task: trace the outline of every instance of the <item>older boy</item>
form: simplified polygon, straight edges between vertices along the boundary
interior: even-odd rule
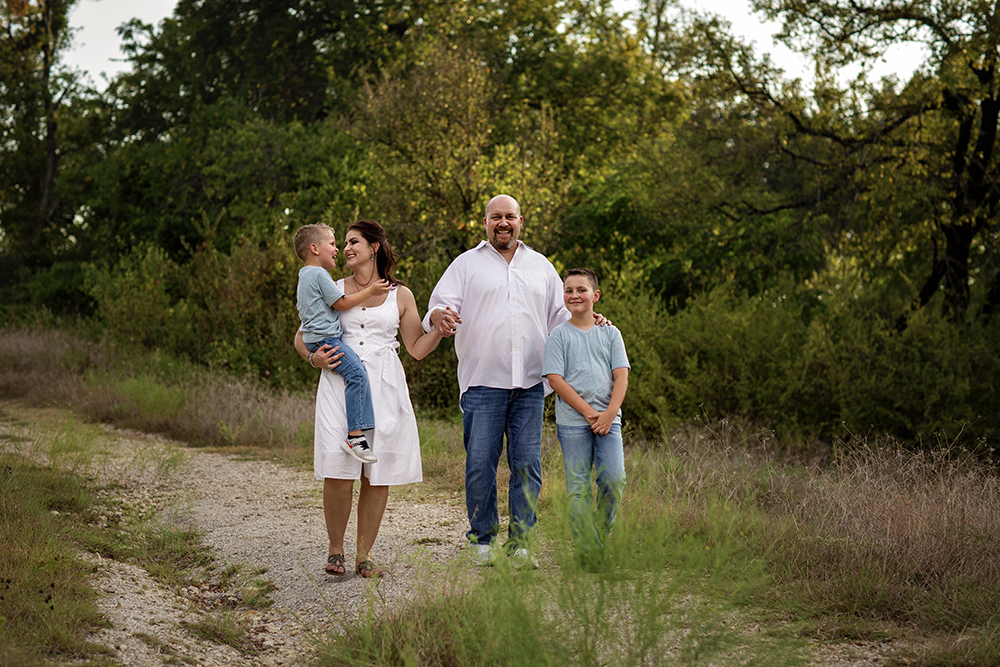
[[[603,568],[603,544],[614,523],[625,480],[624,459],[620,422],[620,408],[626,393],[630,366],[620,331],[614,326],[595,326],[594,305],[600,298],[597,276],[590,269],[570,269],[564,277],[563,301],[572,318],[553,330],[546,345],[542,371],[557,396],[555,409],[558,438],[563,452],[571,531],[576,547],[576,558],[585,569]],[[591,510],[591,472],[596,469],[597,493],[596,517]]]
[[[372,451],[363,432],[374,428],[374,413],[367,373],[358,355],[341,341],[343,331],[338,312],[357,306],[371,297],[387,293],[391,287],[385,280],[378,280],[365,289],[347,296],[331,278],[329,271],[334,269],[338,252],[334,230],[326,224],[313,224],[301,227],[296,231],[293,242],[296,254],[305,264],[300,270],[297,291],[297,306],[302,324],[303,340],[310,353],[308,361],[312,365],[312,354],[325,345],[339,348],[344,354],[339,365],[334,370],[342,376],[345,382],[345,405],[349,431],[347,440],[341,446],[346,452],[362,463],[374,463],[378,460]]]

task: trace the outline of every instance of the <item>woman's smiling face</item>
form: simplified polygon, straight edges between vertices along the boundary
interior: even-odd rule
[[[351,229],[347,233],[343,252],[347,266],[350,270],[354,271],[365,263],[370,261],[376,250],[357,230]]]

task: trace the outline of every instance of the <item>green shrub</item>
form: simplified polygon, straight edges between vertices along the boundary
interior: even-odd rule
[[[623,413],[641,432],[655,434],[660,426],[683,424],[700,417],[739,417],[774,428],[780,441],[807,450],[815,443],[872,431],[890,435],[919,447],[938,446],[940,440],[953,440],[960,432],[966,445],[984,450],[1000,440],[1000,407],[996,385],[1000,372],[1000,324],[976,321],[954,325],[926,309],[912,314],[905,329],[866,310],[847,289],[819,291],[814,285],[772,289],[753,297],[736,294],[726,285],[700,297],[674,316],[648,291],[636,290],[600,300],[601,310],[621,328],[633,367]]]
[[[175,349],[190,337],[190,318],[187,305],[181,294],[181,268],[166,255],[165,251],[153,245],[145,244],[137,246],[113,267],[108,265],[89,265],[85,271],[87,289],[97,305],[98,315],[114,338],[122,344]]]

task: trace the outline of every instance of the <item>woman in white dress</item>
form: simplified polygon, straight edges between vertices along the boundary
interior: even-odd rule
[[[379,460],[375,463],[360,463],[340,447],[348,433],[344,397],[344,383],[341,376],[329,370],[337,365],[337,349],[323,348],[310,356],[302,341],[301,331],[296,335],[295,346],[300,355],[316,367],[323,368],[317,390],[314,447],[314,472],[317,479],[324,481],[323,502],[329,545],[326,573],[340,576],[346,572],[344,538],[351,511],[354,480],[361,482],[358,503],[356,573],[364,577],[380,576],[383,572],[370,561],[369,554],[378,533],[388,497],[388,486],[422,482],[422,473],[418,432],[402,365],[398,356],[397,330],[411,356],[420,360],[436,348],[442,337],[437,330],[424,334],[413,293],[393,278],[392,273],[397,257],[386,238],[384,229],[376,222],[362,220],[350,226],[345,237],[344,256],[352,275],[337,282],[346,294],[356,293],[380,277],[393,285],[389,293],[372,298],[357,307],[341,312],[343,343],[350,346],[360,357],[368,373],[375,418],[375,429],[369,445]]]

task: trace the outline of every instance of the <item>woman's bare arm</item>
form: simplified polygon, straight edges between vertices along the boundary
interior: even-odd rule
[[[419,360],[424,358],[437,347],[443,337],[437,326],[428,333],[423,331],[414,296],[410,290],[404,286],[399,286],[397,297],[400,315],[400,322],[399,329],[405,346],[409,354],[414,358]]]

